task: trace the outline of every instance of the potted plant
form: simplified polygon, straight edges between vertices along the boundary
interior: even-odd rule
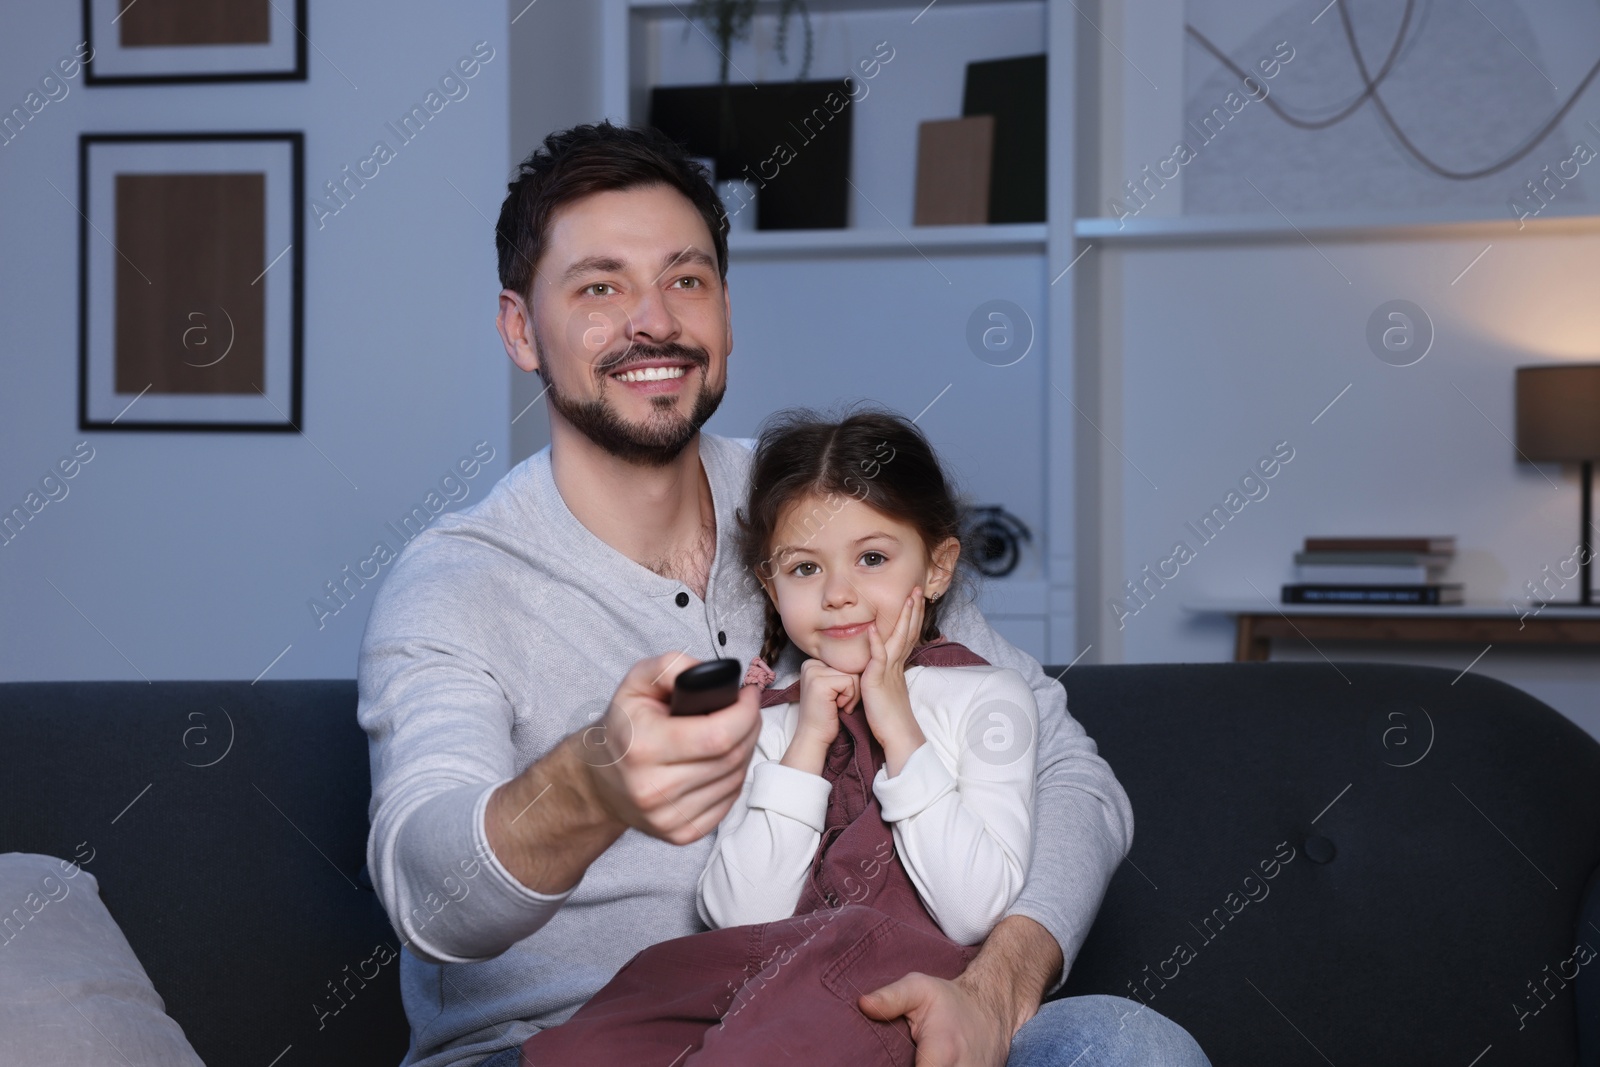
[[[720,56],[720,83],[728,84],[730,61],[729,54],[733,41],[748,38],[759,0],[694,0],[691,15],[704,23],[716,42]],[[802,81],[808,73],[813,53],[813,31],[805,0],[779,0],[778,27],[775,44],[780,59],[787,64],[787,37],[790,16],[797,8],[801,14],[804,31],[804,54],[796,81]]]
[[[848,170],[850,118],[815,128],[807,124],[803,144],[822,143],[791,165],[795,153],[782,139],[807,122],[825,96],[844,90],[845,80],[808,81],[814,53],[814,33],[807,0],[689,0],[681,6],[685,44],[691,32],[701,33],[719,52],[719,81],[699,86],[656,86],[651,93],[651,122],[701,157],[709,157],[720,196],[746,213],[741,222],[760,216],[755,228],[797,228],[843,225],[847,205],[844,175]],[[795,59],[796,77],[755,85],[730,57],[735,42],[752,39],[756,15],[772,16],[775,24],[774,49],[784,65]],[[780,176],[769,173],[779,147],[790,154],[778,163],[786,172]],[[802,35],[797,43],[792,20],[798,10]],[[740,73],[739,84],[730,84],[730,70]],[[743,190],[721,186],[742,181]],[[841,114],[836,104],[827,114]]]

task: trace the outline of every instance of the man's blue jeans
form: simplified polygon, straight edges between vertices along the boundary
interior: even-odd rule
[[[1014,1037],[1006,1067],[1209,1067],[1209,1062],[1197,1043],[1181,1026],[1135,1001],[1112,996],[1094,995],[1064,998],[1044,1004],[1036,1015]],[[479,1067],[519,1067],[519,1047],[509,1048],[481,1062]]]
[[[1156,1067],[1209,1067],[1209,1059],[1184,1028],[1136,1001],[1114,996],[1092,995],[1064,998],[1041,1005],[1039,1012],[1014,1035],[1006,1067],[1119,1067],[1141,1065]]]

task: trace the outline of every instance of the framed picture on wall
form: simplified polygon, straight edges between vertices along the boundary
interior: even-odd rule
[[[80,138],[79,225],[79,429],[90,430],[298,432],[301,420],[303,306],[303,134],[296,132],[82,134]]]
[[[84,39],[91,49],[85,77],[88,85],[114,85],[201,82],[307,80],[307,0],[83,0]]]

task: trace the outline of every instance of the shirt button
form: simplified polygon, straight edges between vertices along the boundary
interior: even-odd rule
[[[719,645],[725,646],[727,642],[726,634],[725,631],[718,631],[717,637]]]
[[[690,600],[689,595],[685,592],[680,591],[676,596],[675,601],[680,608],[688,606]]]

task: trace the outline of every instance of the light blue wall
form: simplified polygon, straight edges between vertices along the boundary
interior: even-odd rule
[[[5,263],[0,309],[0,508],[20,504],[50,466],[86,439],[95,456],[69,484],[70,495],[46,506],[0,554],[0,679],[254,678],[279,656],[268,677],[353,677],[372,584],[320,628],[307,604],[344,567],[367,557],[386,531],[482,440],[496,457],[469,485],[473,502],[504,472],[509,449],[505,357],[492,326],[496,290],[491,223],[503,192],[508,151],[506,9],[499,0],[451,3],[313,3],[308,83],[85,88],[80,77],[0,151],[0,243]],[[496,51],[461,99],[454,100],[323,228],[306,213],[304,435],[81,432],[77,430],[77,215],[54,187],[76,200],[78,134],[88,131],[303,129],[308,195],[364,157],[397,119],[481,40]],[[0,43],[0,98],[7,110],[81,40],[78,4],[35,4],[9,11]]]
[[[1522,462],[1505,435],[1515,436],[1514,366],[1578,355],[1586,337],[1600,338],[1600,315],[1592,296],[1600,282],[1600,240],[1593,236],[1547,236],[1495,241],[1478,239],[1317,242],[1350,283],[1303,242],[1114,252],[1107,262],[1118,284],[1106,310],[1120,322],[1124,450],[1158,488],[1124,467],[1120,572],[1129,579],[1168,554],[1179,537],[1197,548],[1197,556],[1135,616],[1123,620],[1123,657],[1132,662],[1224,659],[1232,654],[1232,626],[1184,613],[1185,599],[1257,597],[1250,582],[1276,600],[1278,585],[1293,580],[1292,556],[1306,536],[1376,533],[1454,534],[1459,554],[1445,580],[1463,582],[1472,601],[1524,602],[1524,584],[1573,554],[1580,524],[1577,467]],[[1600,736],[1600,657],[1592,647],[1576,651],[1497,644],[1472,668],[1526,688]],[[1413,367],[1390,367],[1369,350],[1364,333],[1372,310],[1395,297],[1413,300],[1427,311],[1437,329],[1433,349]],[[1220,500],[1255,460],[1286,439],[1296,451],[1263,498],[1250,503],[1204,548],[1182,528]],[[1358,646],[1342,643],[1324,649],[1329,655],[1424,662],[1462,669],[1486,646]],[[1284,647],[1282,657],[1321,659],[1316,649]],[[1494,248],[1456,284],[1451,281],[1491,242]],[[1553,597],[1576,599],[1575,582]]]
[[[1317,231],[1311,241],[1291,231],[1269,241],[1236,234],[1212,241],[1106,246],[1088,261],[1100,275],[1098,342],[1076,356],[1098,361],[1105,380],[1101,424],[1127,455],[1106,454],[1107,485],[1100,499],[1079,504],[1103,510],[1111,535],[1100,566],[1108,597],[1170,552],[1185,523],[1219,500],[1255,460],[1286,439],[1297,451],[1264,500],[1251,503],[1134,617],[1119,627],[1103,597],[1097,612],[1104,653],[1114,662],[1216,661],[1233,655],[1233,625],[1220,617],[1198,618],[1181,609],[1187,599],[1271,596],[1292,576],[1292,555],[1308,534],[1455,534],[1460,552],[1446,579],[1463,582],[1471,601],[1523,601],[1524,584],[1575,553],[1580,503],[1576,465],[1523,463],[1514,450],[1513,368],[1522,364],[1600,358],[1600,233],[1517,229],[1509,223],[1498,232],[1430,236]],[[1102,71],[1101,204],[1144,164],[1167,155],[1183,124],[1172,87],[1182,83],[1184,0],[1150,0],[1134,18],[1127,4],[1108,4]],[[1541,698],[1600,738],[1600,655],[1591,647],[1375,644],[1278,642],[1273,658],[1378,660],[1425,663],[1497,677]],[[1592,7],[1525,4],[1565,100],[1600,47]],[[1382,303],[1407,299],[1425,308],[1436,334],[1432,350],[1412,367],[1393,367],[1377,359],[1366,340],[1367,320]],[[1600,92],[1591,86],[1567,120],[1575,135],[1597,145],[1587,120],[1600,121]],[[1556,151],[1553,145],[1498,177],[1507,198]],[[1149,218],[1177,213],[1182,190],[1169,188],[1150,207]],[[1449,150],[1491,158],[1504,147],[1464,139]],[[1239,121],[1276,123],[1259,108]],[[1227,23],[1209,28],[1231,43]],[[1554,596],[1575,600],[1575,582]]]

